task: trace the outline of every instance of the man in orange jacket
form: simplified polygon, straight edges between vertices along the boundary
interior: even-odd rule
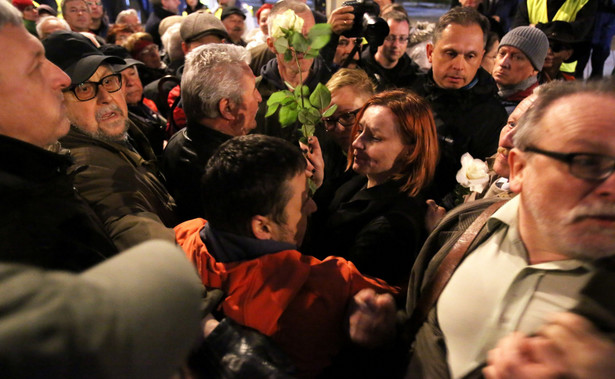
[[[195,265],[206,287],[222,289],[226,296],[222,304],[223,313],[237,322],[271,336],[288,355],[297,367],[299,376],[315,376],[328,366],[347,340],[348,306],[356,303],[352,297],[362,289],[369,288],[377,292],[398,293],[397,289],[380,280],[363,276],[352,263],[338,257],[330,257],[322,261],[300,253],[297,248],[304,236],[308,215],[317,209],[311,197],[306,175],[306,160],[297,147],[281,139],[262,135],[247,135],[227,141],[209,161],[202,182],[204,213],[208,220],[196,219],[180,224],[175,228],[177,241]]]

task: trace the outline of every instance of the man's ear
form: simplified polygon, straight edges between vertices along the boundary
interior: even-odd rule
[[[434,49],[434,45],[430,43],[427,43],[426,47],[426,51],[427,57],[429,62],[432,63],[432,56]]]
[[[234,120],[235,118],[234,112],[234,107],[231,101],[227,98],[224,98],[219,101],[218,106],[218,110],[221,115],[222,118],[226,120]]]
[[[527,157],[525,153],[514,147],[509,153],[508,162],[510,170],[510,174],[509,181],[511,190],[516,193],[520,193],[522,189],[522,184],[525,171],[527,164]]]
[[[184,55],[188,54],[189,50],[189,47],[187,43],[182,41],[181,46],[182,50],[184,54]]]
[[[266,40],[267,45],[270,51],[275,54],[277,55],[277,51],[275,48],[273,38],[270,36],[268,36]]]
[[[272,239],[272,221],[268,217],[259,215],[252,216],[251,225],[252,232],[255,238],[261,240],[268,240]]]

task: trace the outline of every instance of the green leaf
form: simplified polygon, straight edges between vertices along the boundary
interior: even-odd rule
[[[315,129],[315,124],[306,124],[304,125],[305,129],[305,133],[307,137],[310,137],[314,135]]]
[[[284,60],[288,62],[289,62],[293,60],[293,55],[292,50],[288,49],[284,52]]]
[[[308,113],[306,109],[304,108],[302,108],[298,113],[298,121],[303,125],[305,125],[308,121],[307,117]]]
[[[297,103],[297,101],[295,97],[291,92],[287,91],[288,93],[286,97],[281,101],[282,106],[286,106],[292,103]]]
[[[300,33],[296,33],[292,35],[290,42],[291,45],[295,51],[300,53],[304,53],[309,49],[310,45],[309,41]]]
[[[291,105],[281,107],[279,113],[279,120],[282,126],[284,127],[289,125],[293,123],[297,120],[298,112],[295,104],[294,108],[292,103]]]
[[[332,116],[337,109],[337,104],[333,104],[332,106],[328,108],[324,113],[323,111],[322,117],[328,117]]]
[[[329,91],[326,86],[319,82],[314,91],[309,98],[310,102],[317,108],[322,111],[328,107],[331,101],[331,95]]]
[[[315,108],[312,107],[308,109],[308,120],[311,121],[305,124],[313,125],[312,126],[312,127],[318,123],[321,119],[321,115],[319,111]]]
[[[289,44],[287,39],[283,37],[281,37],[274,41],[274,46],[276,50],[279,54],[283,54],[286,55],[286,54],[289,50]]]
[[[314,58],[318,56],[319,52],[319,50],[317,49],[311,49],[306,53],[304,54],[304,58],[307,59]]]
[[[270,106],[275,104],[279,104],[288,95],[283,91],[278,91],[271,94],[271,95],[267,101],[267,105]]]
[[[302,96],[307,97],[310,95],[309,87],[305,85],[300,85],[296,87],[294,93],[296,97]]]
[[[268,103],[268,108],[266,113],[265,116],[265,117],[269,117],[274,114],[277,110],[280,104],[278,103],[274,103],[276,104],[270,105]]]
[[[299,122],[305,126],[310,125],[314,126],[316,124],[320,121],[320,114],[317,109],[311,107],[307,107],[299,110],[298,117]]]
[[[323,47],[329,42],[331,33],[331,24],[320,23],[322,24],[317,24],[312,27],[308,33],[308,39],[311,41],[310,44],[311,49],[320,49]]]

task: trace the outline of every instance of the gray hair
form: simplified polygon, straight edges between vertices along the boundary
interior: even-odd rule
[[[130,8],[122,11],[117,14],[115,24],[120,24],[124,23],[123,20],[126,17],[132,15],[136,16],[139,21],[141,21],[137,11],[134,9]]]
[[[8,1],[4,0],[0,2],[0,30],[6,25],[18,26],[23,25],[22,20],[22,16],[21,12]]]
[[[300,1],[296,0],[281,0],[275,4],[272,8],[267,21],[268,30],[270,35],[272,35],[272,29],[275,18],[287,10],[293,10],[296,14],[301,13],[307,12],[311,12],[311,9],[304,3]]]
[[[182,49],[182,41],[180,33],[181,23],[176,23],[168,28],[164,34],[161,37],[162,44],[171,62],[178,60],[184,57],[184,53]]]
[[[67,31],[71,31],[69,24],[63,19],[53,16],[46,16],[48,17],[40,18],[36,25],[36,28],[37,34],[41,40],[47,37],[49,35],[43,35],[43,29],[42,31],[44,24],[45,24],[51,21],[56,21],[61,23]]]
[[[615,78],[610,77],[605,79],[585,82],[581,80],[577,81],[555,81],[539,86],[538,96],[531,108],[522,116],[518,122],[513,140],[514,146],[520,150],[524,150],[528,147],[535,144],[541,139],[542,135],[541,125],[544,115],[555,102],[566,97],[578,94],[585,94],[606,96],[615,98]]]
[[[250,60],[250,54],[245,48],[230,44],[206,44],[193,50],[187,55],[181,82],[181,94],[184,110],[188,120],[200,120],[204,118],[215,118],[221,116],[217,106],[221,100],[226,98],[235,104],[241,104],[242,89],[239,83],[245,71],[243,63],[247,64]]]

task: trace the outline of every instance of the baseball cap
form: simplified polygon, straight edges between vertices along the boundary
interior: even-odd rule
[[[100,50],[107,56],[117,57],[124,60],[126,62],[123,64],[113,64],[113,68],[115,72],[120,72],[127,68],[135,65],[139,65],[144,66],[144,63],[131,57],[129,52],[125,48],[121,46],[109,44],[106,44],[101,46]]]
[[[242,10],[236,7],[227,7],[222,11],[220,19],[223,20],[227,17],[234,14],[241,16],[244,20],[246,19],[246,15],[244,14]]]
[[[103,52],[96,48],[88,38],[79,33],[67,31],[57,31],[42,41],[45,48],[45,54],[48,59],[63,70],[71,79],[71,84],[75,85],[83,82],[90,78],[96,71],[100,65],[104,63],[115,64],[125,64],[124,60],[118,57],[104,55]]]

